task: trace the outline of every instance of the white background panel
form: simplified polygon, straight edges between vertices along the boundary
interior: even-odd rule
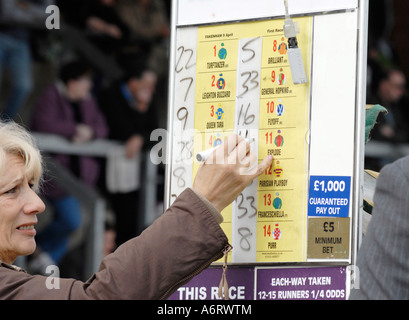
[[[313,62],[310,143],[310,175],[338,175],[353,176],[354,154],[356,72],[357,46],[357,12],[316,16],[314,22],[313,49]]]
[[[260,18],[284,16],[285,12],[284,4],[284,0],[206,0],[178,0],[178,11],[177,26],[186,25],[221,22]],[[290,15],[295,14],[301,14],[321,12],[337,10],[354,9],[358,7],[358,0],[288,0],[289,6],[289,11]]]

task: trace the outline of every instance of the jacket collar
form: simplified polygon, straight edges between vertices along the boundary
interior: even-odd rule
[[[3,267],[16,271],[21,272],[25,272],[26,274],[26,271],[20,267],[3,262],[0,259],[0,266]]]

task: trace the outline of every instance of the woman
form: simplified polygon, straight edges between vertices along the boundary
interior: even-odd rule
[[[170,208],[137,238],[133,238],[122,245],[113,253],[104,258],[98,271],[86,283],[72,279],[60,279],[59,289],[49,289],[46,277],[39,275],[30,275],[18,268],[11,266],[18,256],[31,254],[35,249],[35,225],[37,221],[36,215],[44,211],[44,205],[35,192],[40,184],[42,171],[40,154],[31,137],[24,129],[14,123],[0,123],[0,299],[164,299],[214,261],[222,257],[230,248],[227,238],[218,224],[222,219],[220,212],[235,199],[249,183],[271,165],[273,159],[269,156],[251,172],[241,173],[256,163],[257,157],[250,153],[249,144],[236,135],[229,136],[223,146],[215,151],[211,160],[225,159],[223,164],[212,165],[204,163],[198,171],[192,189],[188,188],[178,197]]]
[[[35,148],[29,134],[23,131],[16,125],[11,123],[0,125],[0,195],[0,260],[7,263],[12,263],[18,256],[31,254],[35,248],[34,236],[37,231],[33,228],[37,222],[36,214],[44,211],[45,207],[43,203],[34,191],[38,188],[42,173],[41,158],[39,151]]]

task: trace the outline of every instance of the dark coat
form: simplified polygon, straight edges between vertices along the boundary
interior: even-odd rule
[[[32,117],[32,123],[31,130],[38,132],[56,134],[71,140],[75,133],[76,123],[73,110],[68,100],[55,83],[45,88],[37,102]],[[86,124],[92,127],[94,131],[94,139],[108,137],[108,128],[104,117],[92,96],[80,102],[79,107],[82,118],[82,123]],[[91,157],[82,156],[78,158],[80,170],[79,178],[88,186],[94,187],[97,181],[99,174],[100,166],[97,160]],[[45,195],[51,198],[57,198],[65,195],[65,192],[60,188],[51,180],[44,186],[44,191]],[[55,155],[55,159],[66,168],[70,169],[72,158],[68,155]],[[49,176],[46,180],[50,180]]]

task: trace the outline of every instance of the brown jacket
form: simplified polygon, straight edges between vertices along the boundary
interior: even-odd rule
[[[222,257],[225,249],[229,247],[227,238],[218,224],[211,206],[191,189],[186,189],[166,212],[139,236],[123,244],[113,253],[104,258],[98,271],[86,283],[73,279],[60,279],[60,289],[47,289],[46,282],[47,276],[30,275],[4,263],[0,263],[0,299],[140,299],[166,299],[178,288],[204,269],[212,262]]]

